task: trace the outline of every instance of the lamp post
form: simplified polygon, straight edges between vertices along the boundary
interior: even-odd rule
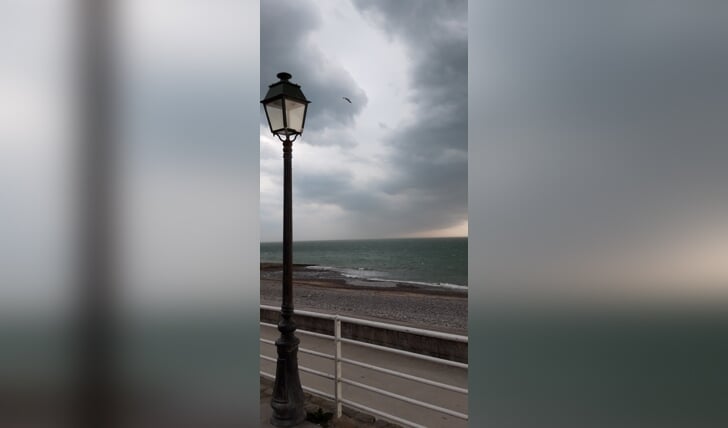
[[[283,72],[276,75],[281,80],[270,85],[265,97],[262,102],[271,132],[283,142],[284,176],[283,231],[283,271],[281,316],[277,327],[281,334],[276,342],[277,352],[276,374],[271,405],[273,412],[270,422],[275,426],[288,427],[297,425],[305,419],[304,400],[298,369],[297,357],[299,340],[295,335],[296,326],[292,318],[294,312],[292,290],[292,177],[291,168],[292,144],[303,131],[308,102],[301,90],[300,86],[289,81],[292,76],[288,73]]]

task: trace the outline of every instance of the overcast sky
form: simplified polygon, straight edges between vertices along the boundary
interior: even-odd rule
[[[294,240],[400,237],[405,236],[467,236],[467,2],[463,0],[410,2],[329,0],[323,1],[274,0],[261,2],[261,99],[279,71],[289,71],[311,102],[303,136],[294,143],[293,158]],[[282,226],[282,145],[270,134],[261,108],[261,129],[260,200],[262,241],[280,241]]]

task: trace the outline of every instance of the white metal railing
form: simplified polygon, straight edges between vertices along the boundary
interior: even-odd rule
[[[459,335],[343,316],[296,310],[296,314],[322,319],[332,320],[334,324],[334,336],[305,330],[297,329],[298,333],[334,341],[334,355],[328,354],[300,347],[299,352],[334,361],[334,373],[331,374],[298,365],[300,371],[328,379],[334,381],[334,395],[302,385],[303,390],[334,401],[336,417],[341,417],[343,403],[353,408],[373,414],[407,426],[424,427],[414,422],[344,398],[342,392],[342,384],[347,384],[374,393],[468,421],[467,414],[361,383],[344,377],[342,371],[342,362],[382,373],[450,391],[467,395],[468,389],[382,367],[343,357],[341,343],[347,343],[454,367],[468,370],[468,364],[458,362],[346,338],[342,338],[341,327],[342,322],[414,334],[468,344],[468,337]],[[261,370],[259,375],[272,380],[276,379],[274,375]],[[275,363],[277,359],[260,354],[261,359]],[[276,307],[261,305],[260,309],[279,311]],[[275,345],[274,341],[261,338],[260,343]],[[277,328],[275,324],[260,322],[262,326]]]

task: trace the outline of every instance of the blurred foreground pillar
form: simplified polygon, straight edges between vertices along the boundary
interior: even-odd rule
[[[114,145],[113,108],[113,0],[78,0],[79,32],[79,66],[77,87],[80,91],[80,122],[79,169],[78,176],[80,193],[79,228],[80,236],[78,308],[77,383],[74,405],[74,426],[93,428],[111,427],[118,422],[114,411],[116,403],[113,360],[114,291],[113,232],[114,197],[113,162]]]

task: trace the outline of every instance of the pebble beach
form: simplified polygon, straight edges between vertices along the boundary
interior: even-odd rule
[[[354,317],[384,321],[459,334],[467,334],[467,323],[468,311],[467,291],[446,289],[383,281],[372,281],[348,278],[334,272],[317,270],[307,265],[294,265],[293,280],[294,305],[296,309],[332,313]],[[261,263],[260,302],[265,305],[280,306],[281,300],[281,265],[274,263]]]

